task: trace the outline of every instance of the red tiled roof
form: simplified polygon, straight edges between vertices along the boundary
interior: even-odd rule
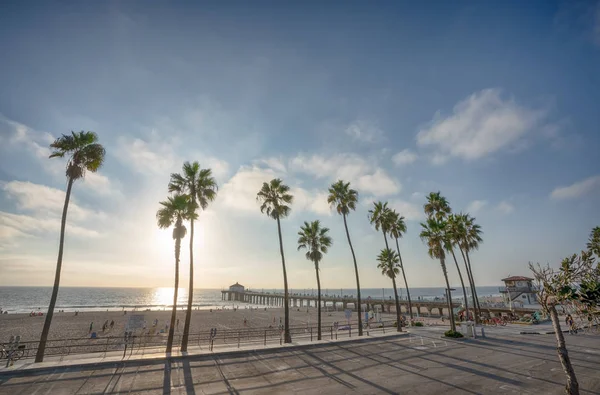
[[[500,281],[531,281],[535,279],[531,278],[522,276],[510,276],[512,277],[505,278]]]

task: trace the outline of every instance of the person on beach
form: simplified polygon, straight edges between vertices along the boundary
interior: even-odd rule
[[[111,320],[110,325],[110,326],[111,331],[114,327],[114,320]]]
[[[93,320],[90,324],[89,329],[89,333],[91,333],[93,329]]]
[[[177,318],[176,323],[176,328],[178,331],[179,327],[179,318]]]

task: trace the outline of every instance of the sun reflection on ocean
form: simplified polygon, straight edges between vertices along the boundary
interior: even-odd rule
[[[173,287],[162,287],[154,289],[154,293],[152,299],[152,305],[157,306],[172,306],[174,289]],[[179,288],[178,293],[178,304],[180,307],[183,303],[187,303],[187,290],[184,288]]]

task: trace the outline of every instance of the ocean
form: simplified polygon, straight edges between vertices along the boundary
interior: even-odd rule
[[[55,310],[76,311],[136,310],[161,310],[171,308],[173,299],[173,288],[112,288],[60,287]],[[50,299],[52,287],[0,287],[0,309],[13,313],[28,313],[32,311],[46,311]],[[221,289],[194,289],[193,308],[206,310],[243,304],[240,302],[230,302],[221,300]],[[444,288],[411,288],[411,299],[415,300],[419,298],[429,300],[444,296]],[[379,299],[393,297],[393,290],[389,288],[362,288],[361,295],[364,301],[370,297]],[[329,289],[322,289],[323,295],[341,295],[356,296],[356,289],[345,288]],[[500,295],[498,286],[476,287],[480,298]],[[180,287],[178,295],[178,306],[187,306],[187,290]],[[297,294],[316,295],[316,289],[289,289],[290,294]],[[252,289],[259,292],[282,293],[281,289]],[[461,299],[463,294],[459,286],[453,293],[453,299]],[[398,288],[400,298],[406,298],[406,290]]]

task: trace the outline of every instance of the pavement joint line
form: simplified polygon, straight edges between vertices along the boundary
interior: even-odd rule
[[[376,340],[382,338],[401,338],[410,336],[410,332],[405,331],[401,332],[390,332],[390,333],[359,337],[333,340],[326,339],[319,342],[299,343],[295,343],[255,348],[238,348],[231,350],[224,350],[216,352],[201,352],[196,354],[176,355],[165,355],[165,353],[158,353],[154,356],[130,355],[125,359],[114,357],[99,357],[85,358],[79,361],[75,360],[74,363],[63,363],[70,361],[48,362],[52,366],[37,366],[33,363],[27,363],[15,369],[0,368],[0,378],[7,377],[26,376],[48,372],[52,372],[58,369],[87,367],[95,369],[116,365],[121,366],[135,366],[160,363],[169,360],[172,362],[187,359],[209,359],[216,356],[225,356],[229,357],[239,355],[247,355],[248,353],[264,351],[268,353],[286,350],[292,351],[292,350],[326,346],[330,344],[359,343],[364,343]]]

